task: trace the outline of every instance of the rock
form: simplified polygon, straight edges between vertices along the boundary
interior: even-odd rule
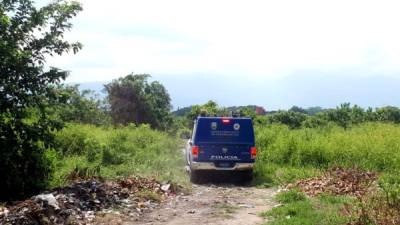
[[[0,217],[5,216],[6,217],[8,215],[9,211],[6,207],[0,207]]]
[[[34,196],[35,201],[41,201],[45,202],[49,205],[53,207],[55,210],[59,210],[60,208],[56,199],[53,194],[43,194],[39,195],[38,194],[35,198]]]
[[[256,206],[249,204],[239,204],[238,206],[241,208],[253,208]]]
[[[169,191],[169,190],[171,186],[171,184],[165,184],[161,186],[161,190],[165,192]]]

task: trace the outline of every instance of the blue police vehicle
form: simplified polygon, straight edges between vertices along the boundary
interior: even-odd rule
[[[213,171],[234,171],[242,180],[249,181],[252,177],[253,167],[257,152],[255,145],[255,140],[252,120],[249,118],[227,117],[199,117],[195,120],[192,135],[187,144],[186,149],[186,158],[188,167],[190,171],[190,178],[193,183],[200,183],[204,175]]]

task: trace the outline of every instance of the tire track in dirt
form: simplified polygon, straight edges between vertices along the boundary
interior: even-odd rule
[[[156,209],[149,213],[144,215],[136,221],[126,222],[122,224],[129,225],[145,224],[148,225],[197,225],[201,224],[216,225],[228,224],[235,225],[249,225],[262,224],[266,221],[258,215],[260,213],[269,210],[277,204],[273,200],[276,190],[272,188],[266,189],[251,187],[242,187],[230,185],[222,185],[218,186],[212,185],[194,185],[191,194],[185,195],[180,195],[172,197],[162,204]]]

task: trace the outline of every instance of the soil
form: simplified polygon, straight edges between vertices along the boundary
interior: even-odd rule
[[[278,204],[273,199],[277,189],[269,188],[260,188],[244,186],[226,185],[209,185],[194,185],[190,194],[180,194],[176,196],[171,196],[165,201],[152,210],[134,219],[128,216],[114,215],[109,214],[98,218],[95,224],[112,224],[135,225],[141,224],[150,225],[197,225],[201,224],[218,225],[226,224],[235,225],[248,225],[263,224],[267,221],[258,215],[261,213],[269,210]]]

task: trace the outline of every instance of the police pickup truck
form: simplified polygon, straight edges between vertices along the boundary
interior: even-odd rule
[[[255,142],[253,124],[251,118],[223,117],[198,117],[195,121],[192,135],[187,144],[186,149],[186,157],[187,163],[190,173],[190,178],[193,183],[200,183],[203,176],[213,171],[234,171],[234,173],[241,177],[241,180],[248,181],[252,179],[252,173],[257,151],[255,146]]]

